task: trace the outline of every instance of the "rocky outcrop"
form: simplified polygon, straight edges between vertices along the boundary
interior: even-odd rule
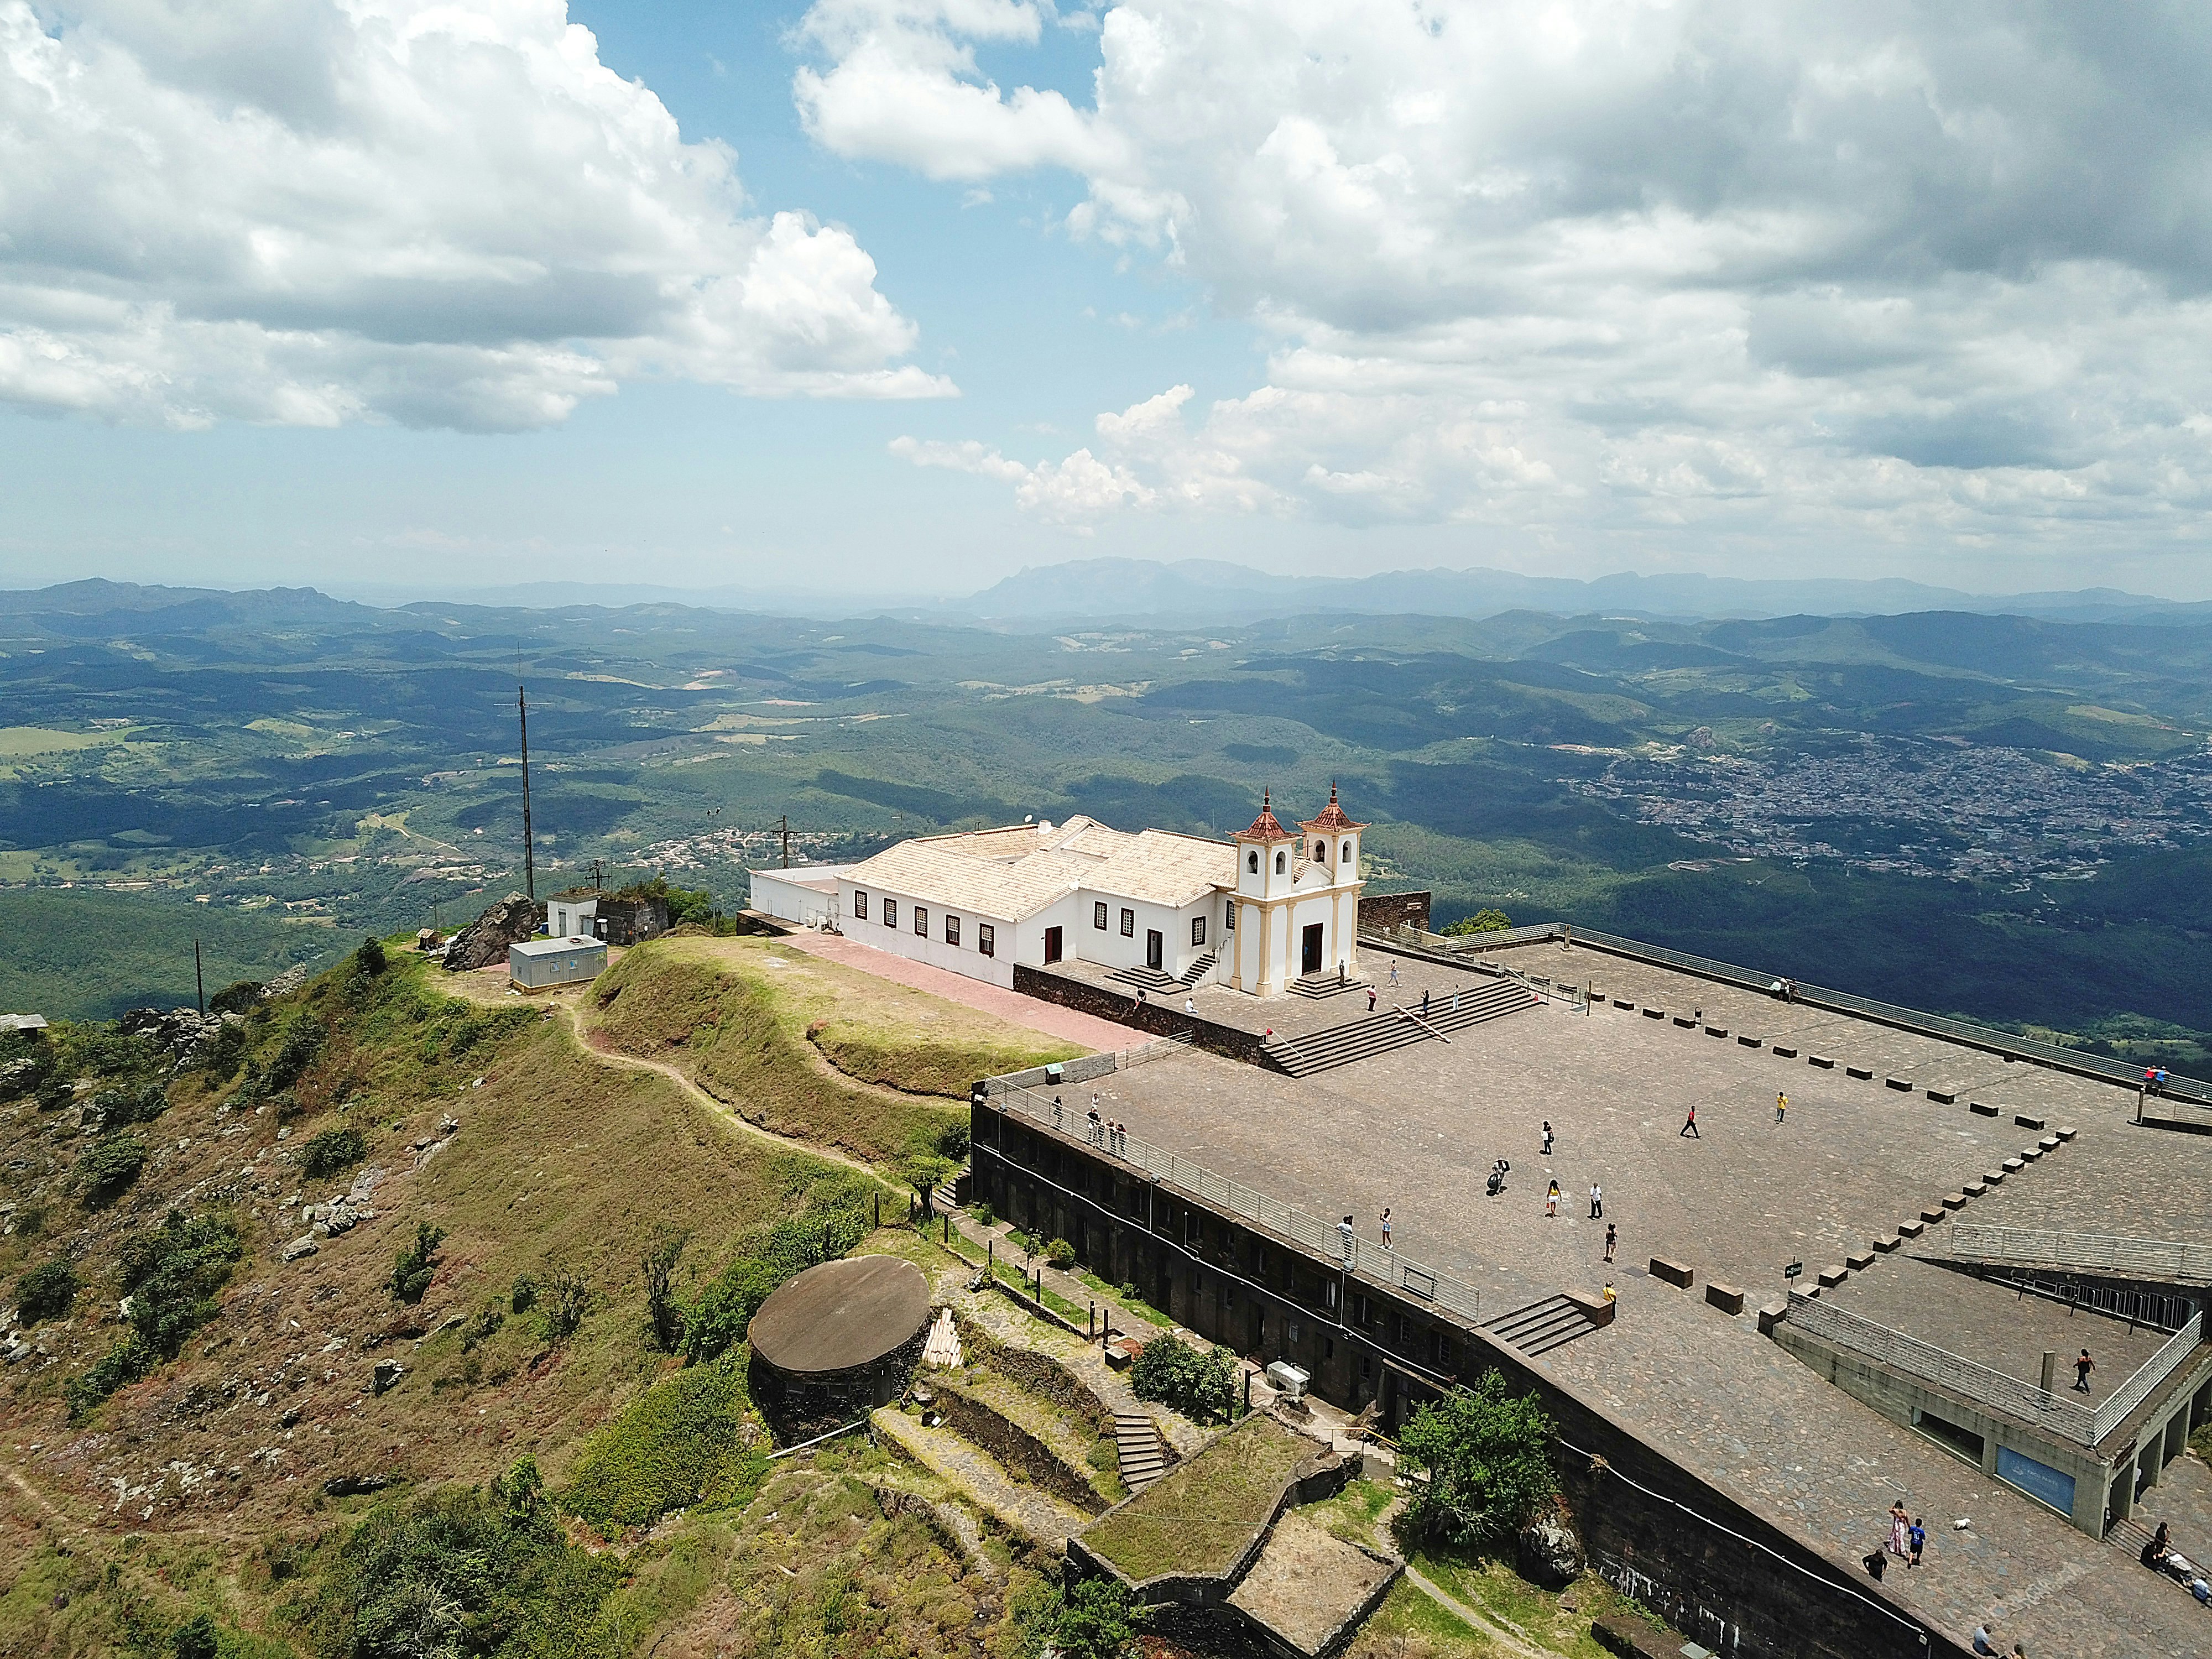
[[[1562,1516],[1548,1515],[1538,1517],[1522,1530],[1516,1539],[1516,1564],[1522,1575],[1534,1582],[1557,1589],[1573,1581],[1583,1571],[1583,1553],[1580,1541]]]
[[[344,1234],[360,1223],[374,1219],[379,1212],[368,1203],[375,1187],[385,1179],[387,1172],[380,1167],[373,1166],[360,1172],[349,1189],[322,1203],[304,1206],[301,1218],[312,1226],[311,1239],[325,1239]]]
[[[128,1011],[118,1022],[118,1030],[125,1035],[145,1037],[176,1066],[182,1067],[192,1063],[206,1045],[212,1043],[227,1023],[239,1021],[244,1017],[234,1013],[201,1013],[191,1008],[178,1007],[166,1012],[149,1007]]]
[[[534,937],[542,921],[542,908],[520,894],[512,894],[486,908],[475,922],[454,936],[447,947],[443,965],[450,971],[465,971],[506,963],[510,946]]]

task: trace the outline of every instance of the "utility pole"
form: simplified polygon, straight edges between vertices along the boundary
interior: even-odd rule
[[[781,818],[781,830],[783,867],[788,868],[790,865],[790,834],[787,814]]]
[[[526,897],[534,902],[534,856],[527,750],[526,707],[523,687],[518,683],[518,706],[520,738],[523,798],[523,825],[525,842],[526,875]]]
[[[198,1013],[204,1018],[206,1012],[201,944],[197,939],[194,943],[196,988]]]
[[[593,889],[595,892],[603,890],[602,859],[596,857],[592,860],[593,870]]]

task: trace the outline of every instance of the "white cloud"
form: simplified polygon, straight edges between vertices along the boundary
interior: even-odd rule
[[[916,331],[875,289],[875,265],[848,233],[792,211],[749,216],[732,154],[720,145],[685,143],[657,97],[603,66],[590,32],[568,23],[560,0],[478,0],[465,9],[422,0],[97,0],[43,16],[23,0],[0,0],[0,399],[33,409],[193,428],[224,419],[325,426],[368,418],[483,430],[544,427],[635,376],[678,376],[761,395],[906,397],[947,394],[950,384],[903,364]]]
[[[1090,106],[1025,87],[1006,93],[975,70],[975,49],[1025,50],[1047,13],[1009,0],[975,27],[959,6],[823,0],[803,24],[799,108],[826,147],[964,180],[1047,165],[1077,173],[1085,191],[1069,232],[1153,255],[1273,341],[1264,385],[1205,406],[1102,416],[1097,448],[1138,486],[1097,495],[1101,513],[1261,511],[1345,520],[1482,523],[1546,538],[1610,536],[1668,556],[1701,556],[1730,536],[1849,547],[2010,538],[2028,548],[2197,542],[2212,458],[2204,422],[2212,356],[2212,125],[2200,89],[2212,76],[2212,33],[2187,11],[1984,3],[1827,7],[1716,0],[1346,7],[1330,0],[1128,0],[1104,12]],[[848,70],[868,76],[866,118],[836,116],[822,94]]]

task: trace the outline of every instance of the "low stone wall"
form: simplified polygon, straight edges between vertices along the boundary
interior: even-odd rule
[[[1090,1516],[1103,1513],[1109,1506],[1091,1485],[1031,1433],[941,1376],[933,1376],[929,1386],[948,1426],[961,1437],[990,1455],[1012,1474]]]
[[[1381,894],[1362,893],[1358,902],[1358,926],[1362,929],[1384,929],[1408,926],[1425,932],[1430,928],[1432,894],[1427,890]]]
[[[1199,1048],[1248,1063],[1261,1064],[1262,1040],[1259,1034],[1189,1014],[1165,1001],[1137,1002],[1133,995],[1115,992],[1049,969],[1018,964],[1014,968],[1014,989],[1018,993],[1066,1006],[1158,1036],[1189,1036]]]
[[[1115,1417],[1088,1384],[1047,1353],[1002,1345],[985,1329],[957,1309],[952,1311],[964,1354],[1022,1388],[1072,1407],[1097,1435],[1113,1434]]]

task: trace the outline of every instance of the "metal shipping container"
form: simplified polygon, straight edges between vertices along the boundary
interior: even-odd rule
[[[587,938],[574,936],[563,939],[537,939],[511,945],[508,957],[511,982],[526,990],[560,986],[592,980],[607,966],[608,952],[605,943]]]

